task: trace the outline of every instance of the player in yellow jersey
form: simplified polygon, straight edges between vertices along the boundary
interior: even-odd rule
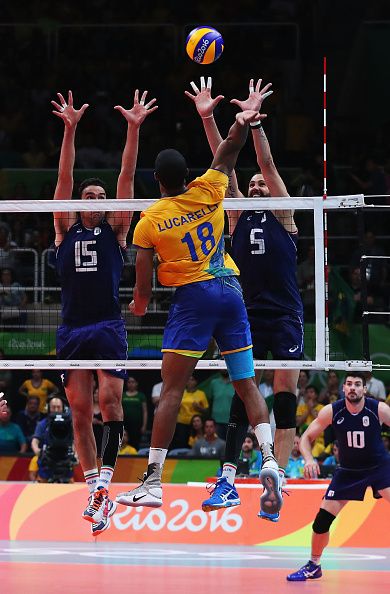
[[[155,176],[159,183],[162,198],[141,214],[141,219],[135,229],[133,242],[137,248],[136,269],[136,284],[130,310],[137,316],[144,315],[151,296],[151,285],[154,252],[159,259],[158,278],[163,285],[178,287],[174,295],[164,333],[162,370],[163,388],[154,421],[147,473],[139,487],[118,495],[117,501],[126,505],[158,507],[162,505],[161,474],[168,448],[173,436],[178,412],[184,389],[200,358],[207,348],[210,338],[214,337],[225,359],[232,383],[243,402],[263,454],[263,465],[260,477],[265,488],[261,504],[270,514],[279,511],[282,502],[279,490],[278,466],[273,455],[272,440],[267,407],[254,382],[254,370],[250,329],[239,283],[237,279],[239,272],[232,259],[225,253],[223,233],[224,221],[223,200],[228,182],[228,176],[233,170],[239,153],[247,138],[249,123],[266,117],[255,111],[243,111],[237,115],[227,137],[219,146],[209,170],[189,184],[184,184],[189,172],[184,157],[173,149],[164,150],[156,157]],[[229,477],[220,477],[218,485],[219,507],[239,505],[240,501],[234,485],[229,482]]]

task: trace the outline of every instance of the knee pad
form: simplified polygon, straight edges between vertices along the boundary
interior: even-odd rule
[[[231,407],[230,411],[229,424],[235,424],[238,426],[243,425],[247,426],[249,422],[248,419],[244,403],[238,395],[239,394],[235,393],[232,400]]]
[[[320,509],[314,521],[312,527],[313,531],[318,534],[323,534],[329,532],[330,527],[336,516],[325,510],[321,508]]]
[[[274,396],[273,410],[277,429],[291,429],[296,427],[296,414],[297,400],[295,394],[288,392],[277,392]]]

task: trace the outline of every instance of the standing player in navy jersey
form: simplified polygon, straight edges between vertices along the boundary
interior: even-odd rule
[[[232,236],[232,256],[238,267],[253,340],[253,352],[256,359],[265,360],[269,351],[276,360],[300,360],[303,354],[303,308],[296,280],[297,227],[291,210],[275,211],[229,211],[229,230]],[[279,465],[281,487],[285,469],[292,449],[296,430],[296,391],[299,369],[274,370],[274,413],[276,425],[275,444],[275,455]],[[226,453],[223,471],[211,498],[203,502],[203,510],[208,511],[225,506],[223,495],[228,483],[233,486],[239,453],[248,425],[248,419],[240,398],[235,394],[233,398],[226,442]],[[254,174],[249,183],[248,194],[249,198],[288,197],[288,193],[273,161],[268,141],[260,121],[251,125],[257,160],[261,172]],[[206,85],[202,76],[200,90],[191,82],[195,95],[185,92],[193,101],[202,120],[213,155],[222,140],[213,116],[213,110],[223,96],[211,99],[211,78]],[[249,95],[246,101],[233,100],[242,110],[249,109],[260,110],[263,100],[271,93],[269,84],[260,90],[261,80],[255,86],[252,79],[249,85]],[[244,197],[238,188],[235,172],[231,175],[226,197]],[[270,521],[278,521],[280,514],[268,514],[261,509],[259,516]]]
[[[62,323],[57,332],[57,355],[59,359],[90,359],[127,360],[127,336],[119,300],[119,284],[123,267],[126,239],[132,216],[131,212],[114,212],[90,211],[79,214],[74,212],[54,213],[56,265],[62,288]],[[64,387],[71,407],[76,449],[90,493],[88,505],[83,514],[84,519],[92,523],[92,534],[96,536],[109,526],[109,517],[116,510],[116,503],[108,499],[108,492],[123,434],[123,413],[121,401],[126,371],[122,370],[98,370],[99,402],[104,423],[102,447],[102,465],[99,475],[97,466],[96,445],[92,428],[93,410],[93,370],[67,370],[64,375]],[[116,106],[128,123],[127,135],[117,187],[117,199],[131,198],[134,194],[134,177],[138,150],[139,128],[145,118],[158,107],[152,107],[155,98],[145,105],[146,90],[139,101],[138,89],[135,93],[133,107],[129,110]],[[75,156],[75,134],[78,123],[88,106],[84,104],[79,110],[74,109],[72,94],[69,90],[68,103],[58,92],[60,103],[53,101],[54,114],[62,119],[65,126],[60,158],[58,179],[54,199],[71,199],[73,190],[73,171]],[[104,184],[100,179],[95,178],[82,181],[78,193],[82,200],[103,200],[107,197]]]
[[[339,448],[340,467],[336,471],[327,490],[313,525],[311,557],[307,564],[294,573],[287,576],[287,581],[303,581],[320,578],[322,574],[320,562],[322,553],[329,541],[329,529],[338,514],[349,501],[363,501],[367,487],[371,487],[374,492],[390,502],[390,456],[384,446],[381,436],[381,424],[390,425],[390,407],[383,402],[366,397],[366,381],[363,373],[351,372],[346,377],[343,386],[345,398],[325,406],[301,437],[300,450],[305,460],[305,478],[317,478],[319,471],[318,463],[313,458],[311,444],[328,426],[332,425]]]

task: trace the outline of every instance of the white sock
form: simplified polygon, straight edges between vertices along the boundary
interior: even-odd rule
[[[90,494],[94,492],[96,490],[96,486],[99,478],[99,473],[98,468],[94,468],[84,472],[84,477]]]
[[[102,466],[101,469],[99,478],[97,482],[96,488],[95,490],[101,487],[102,487],[108,490],[110,485],[111,481],[114,471],[114,469],[108,466]]]
[[[311,555],[311,561],[317,565],[320,565],[321,557],[321,555],[315,556],[317,555]]]
[[[159,464],[162,467],[165,461],[165,459],[167,455],[168,450],[167,449],[159,448],[150,448],[149,452],[148,465],[155,463]]]
[[[222,474],[221,476],[226,478],[228,482],[231,486],[234,486],[234,482],[236,474],[237,466],[231,463],[224,463],[223,465]]]
[[[273,444],[273,442],[270,424],[268,423],[260,423],[254,427],[254,430],[257,440],[259,444],[260,445],[264,443]]]

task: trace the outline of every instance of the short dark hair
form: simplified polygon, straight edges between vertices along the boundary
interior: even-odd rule
[[[102,187],[107,194],[107,187],[104,181],[99,178],[95,177],[97,178],[88,178],[82,181],[79,186],[78,191],[78,197],[81,198],[82,193],[85,188],[92,185]]]
[[[363,386],[366,386],[366,378],[364,372],[358,372],[360,371],[354,372],[356,371],[350,371],[352,372],[347,372],[342,383],[345,384],[347,377],[359,378],[362,380]]]
[[[188,169],[186,161],[183,155],[178,151],[174,149],[165,149],[158,154],[155,161],[155,173],[157,178],[166,189],[177,189],[184,184],[188,173]]]
[[[204,424],[205,426],[206,422],[211,422],[209,421],[213,422],[216,427],[217,424],[214,418],[210,417],[209,417],[204,420]]]
[[[251,440],[253,444],[253,449],[256,449],[258,446],[258,442],[255,434],[251,432],[247,432],[245,436],[245,440],[247,438],[251,439]]]

